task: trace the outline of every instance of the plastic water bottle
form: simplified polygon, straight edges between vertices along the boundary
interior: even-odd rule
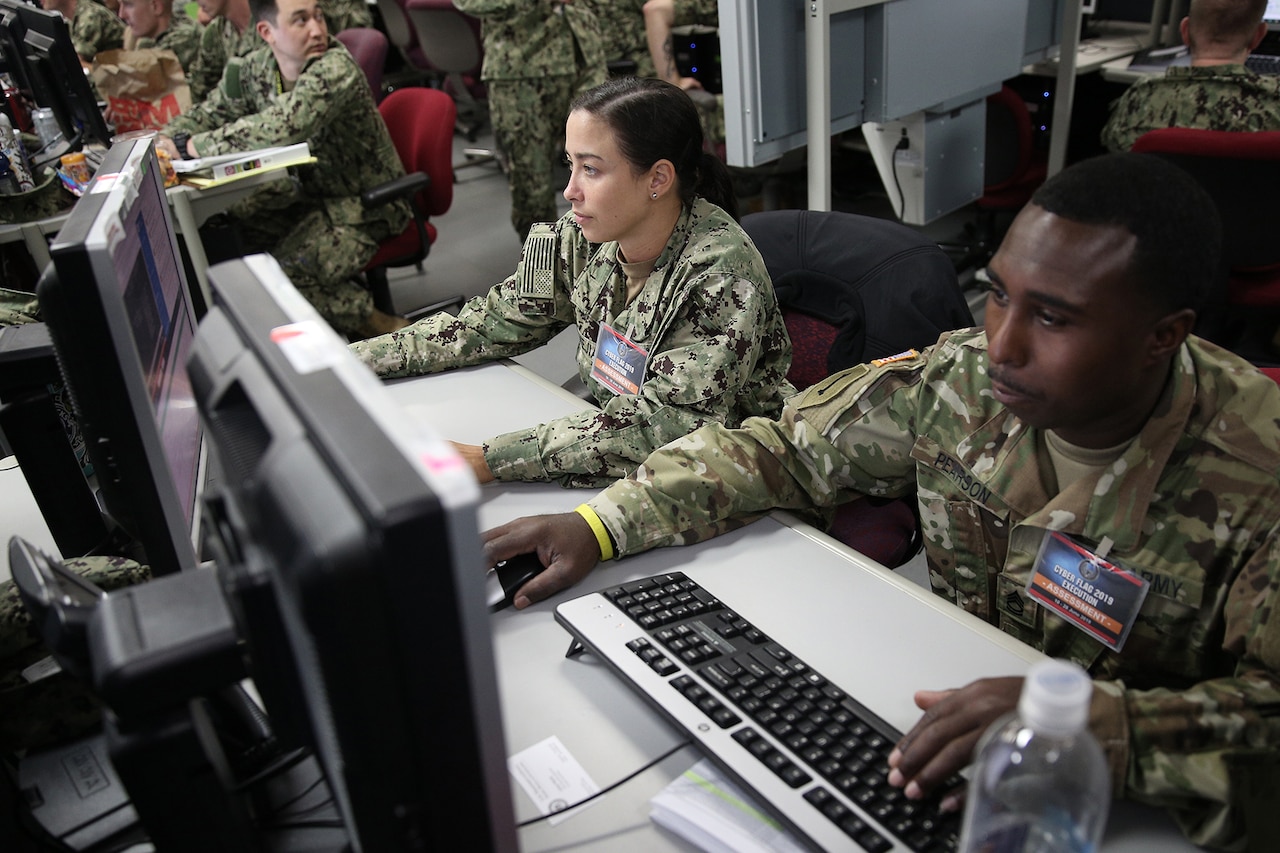
[[[1093,682],[1084,670],[1073,663],[1052,660],[1035,664],[1028,673],[1016,712],[996,721],[980,740],[973,775],[969,783],[960,850],[988,853],[1091,853],[1097,849],[1106,823],[1111,797],[1108,769],[1102,749],[1087,727]]]

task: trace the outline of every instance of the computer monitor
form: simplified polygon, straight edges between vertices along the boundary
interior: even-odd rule
[[[52,109],[71,151],[87,142],[109,143],[110,134],[71,40],[69,24],[60,13],[45,10],[19,0],[0,0],[0,51],[4,54],[3,61],[23,95],[38,105]]]
[[[1092,14],[1095,19],[1139,23],[1150,23],[1154,12],[1155,0],[1093,0],[1092,7]]]
[[[196,567],[200,519],[199,495],[205,477],[202,431],[185,368],[198,316],[183,268],[151,138],[121,141],[111,148],[83,197],[77,203],[50,248],[53,262],[37,286],[37,294],[86,444],[106,512],[141,548],[140,558],[158,575]]]
[[[516,840],[476,514],[479,490],[469,469],[447,442],[407,417],[372,373],[361,365],[268,255],[256,255],[214,266],[208,275],[216,300],[198,333],[189,369],[210,444],[222,473],[208,508],[212,554],[246,648],[251,674],[278,734],[287,742],[300,738],[317,755],[355,851],[443,850],[459,846],[480,850],[515,850]],[[305,732],[280,731],[302,720]]]
[[[1268,0],[1263,17],[1264,22],[1268,25],[1268,29],[1272,31],[1280,30],[1280,0]]]

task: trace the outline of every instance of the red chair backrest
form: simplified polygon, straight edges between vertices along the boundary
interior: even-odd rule
[[[450,208],[453,191],[452,144],[457,109],[452,98],[438,90],[420,87],[408,87],[391,92],[378,106],[407,173],[421,170],[431,178],[431,185],[418,197],[422,212],[429,216],[440,216]]]

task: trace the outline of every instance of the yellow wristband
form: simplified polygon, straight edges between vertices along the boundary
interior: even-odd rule
[[[602,561],[613,560],[614,552],[612,540],[605,526],[595,511],[585,503],[575,508],[575,512],[579,514],[588,524],[594,533],[600,548]]]

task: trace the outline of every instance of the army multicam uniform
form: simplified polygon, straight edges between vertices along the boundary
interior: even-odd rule
[[[508,480],[556,480],[567,486],[602,485],[627,474],[655,448],[710,421],[735,425],[751,415],[776,416],[792,388],[785,378],[791,359],[791,348],[764,264],[748,238],[723,210],[700,198],[683,213],[640,293],[627,306],[625,278],[617,260],[617,243],[589,244],[568,214],[557,223],[535,226],[515,275],[466,305],[456,319],[440,313],[401,331],[351,345],[355,353],[386,377],[433,372],[519,354],[545,343],[570,324],[577,323],[579,374],[603,409],[587,411],[492,439],[485,445],[485,457],[496,478]],[[598,330],[604,321],[649,353],[648,371],[639,395],[618,395],[591,377]],[[547,266],[533,263],[531,245],[555,240],[550,299],[521,298],[520,283]]]
[[[969,330],[947,334],[931,350],[876,367],[863,365],[830,377],[790,400],[779,423],[754,418],[736,432],[708,426],[654,455],[628,480],[618,482],[589,502],[611,533],[621,554],[708,538],[770,508],[829,507],[859,494],[904,496],[916,487],[933,591],[1049,655],[1078,661],[1097,679],[1091,726],[1108,752],[1114,794],[1174,808],[1184,830],[1196,843],[1226,845],[1242,834],[1240,768],[1270,761],[1269,797],[1274,808],[1275,753],[1280,737],[1280,613],[1275,610],[1280,592],[1280,391],[1250,365],[1207,342],[1191,337],[1175,359],[1171,380],[1153,415],[1123,455],[1098,476],[1087,476],[1056,495],[1041,478],[1055,482],[1039,431],[1028,427],[993,398],[988,377],[985,333]],[[1062,530],[1093,546],[1107,536],[1115,543],[1110,554],[1151,580],[1149,593],[1120,655],[1041,608],[1024,593],[1044,529]]]
[[[230,60],[243,57],[258,49],[266,46],[252,20],[243,32],[237,32],[234,24],[222,15],[213,19],[203,30],[198,55],[190,68],[185,67],[193,103],[198,103],[217,87]],[[234,73],[238,79],[239,67]]]
[[[1135,83],[1112,106],[1111,115],[1102,132],[1101,142],[1110,151],[1128,151],[1139,136],[1150,130],[1167,127],[1195,128],[1228,131],[1280,130],[1280,76],[1257,74],[1242,65],[1221,65],[1208,67],[1177,67],[1168,69],[1163,77],[1150,78]]]
[[[86,685],[63,672],[30,682],[23,674],[49,654],[19,597],[15,584],[11,580],[0,583],[0,754],[11,754],[23,749],[37,749],[80,736],[97,727],[101,719],[101,706]],[[144,582],[150,579],[149,568],[126,558],[105,556],[66,560],[65,566],[106,591]]]
[[[200,51],[203,29],[183,13],[172,15],[168,28],[156,38],[142,38],[137,40],[136,49],[154,48],[167,49],[174,52],[185,75],[193,68]]]
[[[365,76],[342,45],[331,37],[325,54],[309,59],[292,88],[286,92],[270,46],[251,53],[239,66],[239,98],[230,89],[229,73],[204,101],[171,121],[164,132],[188,131],[199,154],[210,155],[305,142],[318,163],[297,168],[300,178],[296,191],[283,193],[272,185],[232,211],[241,222],[248,244],[269,250],[298,289],[337,330],[353,334],[369,320],[373,307],[370,292],[352,279],[376,253],[378,242],[402,230],[411,216],[407,201],[402,200],[366,210],[361,203],[360,192],[403,175],[402,163],[374,103]]]
[[[75,51],[83,60],[90,61],[100,52],[123,48],[125,24],[117,15],[95,0],[78,0],[73,18],[70,23],[71,37]]]
[[[497,142],[508,158],[508,175],[512,199],[512,224],[522,239],[532,224],[556,219],[555,194],[559,188],[551,184],[555,160],[572,100],[578,94],[606,80],[605,58],[597,19],[589,4],[551,0],[454,0],[458,9],[481,18],[484,50],[482,78],[487,83],[490,117]]]
[[[371,28],[373,24],[372,14],[368,4],[363,0],[320,0],[320,5],[325,17],[327,28],[330,34],[335,34],[343,30],[353,28]]]

